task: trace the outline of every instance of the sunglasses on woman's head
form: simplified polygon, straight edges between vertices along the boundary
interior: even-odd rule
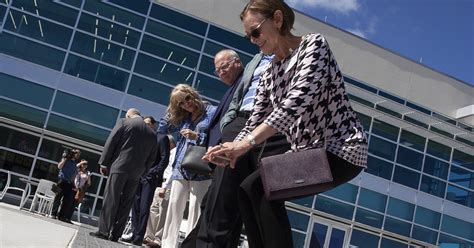
[[[268,17],[266,18],[259,23],[255,28],[251,30],[249,34],[245,36],[245,38],[250,39],[251,39],[251,37],[255,38],[255,39],[259,38],[261,33],[260,30],[260,29],[262,25],[268,18]]]

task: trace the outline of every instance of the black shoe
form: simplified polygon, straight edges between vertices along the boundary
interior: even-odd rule
[[[98,231],[96,232],[90,232],[89,235],[94,237],[106,240],[108,240],[108,236],[103,234]]]
[[[132,241],[131,244],[138,246],[142,246],[142,241]]]
[[[113,242],[118,242],[119,238],[118,238],[111,236],[110,235],[109,240]]]
[[[66,223],[71,224],[73,224],[69,219],[62,217],[58,217],[59,220]]]

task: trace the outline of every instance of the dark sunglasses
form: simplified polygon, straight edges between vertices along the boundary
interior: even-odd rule
[[[250,39],[252,37],[256,39],[260,37],[261,33],[260,30],[261,26],[268,18],[268,17],[266,18],[259,23],[255,28],[250,31],[250,33],[245,36],[245,38]]]
[[[190,95],[186,95],[186,96],[183,101],[179,101],[178,104],[179,108],[180,107],[186,102],[188,102],[192,100],[192,96]]]

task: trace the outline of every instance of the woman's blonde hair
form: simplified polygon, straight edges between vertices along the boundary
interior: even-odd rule
[[[185,84],[178,84],[172,91],[170,95],[170,101],[167,110],[169,114],[169,123],[176,127],[179,126],[182,121],[186,118],[192,114],[190,113],[180,107],[180,103],[184,102],[187,97],[192,103],[195,107],[198,115],[199,116],[204,112],[205,104],[201,98],[199,94],[194,88],[189,85]]]
[[[262,14],[266,18],[272,18],[276,10],[280,10],[283,15],[283,23],[279,33],[282,35],[288,35],[293,28],[295,17],[294,11],[282,0],[252,0],[245,6],[240,15],[240,19],[243,20],[243,19],[249,11],[256,12]]]

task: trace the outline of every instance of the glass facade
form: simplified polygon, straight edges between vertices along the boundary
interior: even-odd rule
[[[231,47],[239,53],[243,62],[247,63],[258,50],[242,36],[189,15],[146,0],[128,1],[71,0],[65,1],[16,0],[0,2],[0,62],[13,61],[19,70],[0,72],[0,168],[13,171],[33,178],[57,180],[57,163],[65,146],[82,149],[82,157],[89,161],[89,168],[93,173],[92,184],[80,211],[95,220],[99,216],[106,179],[98,173],[97,163],[102,146],[114,124],[128,106],[125,102],[134,99],[148,109],[166,108],[172,88],[179,83],[187,83],[196,87],[206,100],[216,105],[227,88],[213,73],[213,55],[221,49]],[[350,99],[357,107],[358,116],[369,136],[369,152],[368,167],[362,174],[362,183],[350,182],[325,193],[288,202],[288,213],[292,227],[295,247],[418,247],[422,246],[459,247],[474,247],[474,224],[457,215],[455,208],[459,208],[474,216],[474,158],[471,141],[431,126],[416,118],[376,104],[353,93],[349,88]],[[346,84],[387,100],[472,135],[472,127],[347,76]],[[414,192],[425,199],[445,205],[429,208],[428,203],[402,197],[394,188],[409,195]],[[35,76],[23,76],[22,67],[35,68]],[[372,182],[385,182],[388,188],[366,187]],[[22,185],[18,178],[13,178],[13,185]],[[439,136],[450,141],[441,142]]]

